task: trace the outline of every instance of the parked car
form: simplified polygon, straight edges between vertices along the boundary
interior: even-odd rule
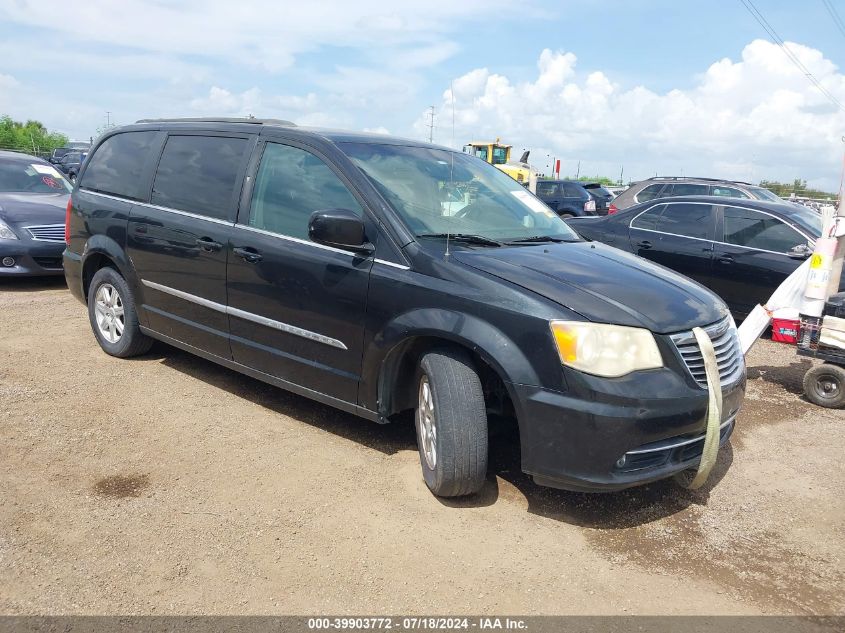
[[[765,188],[738,181],[731,181],[707,178],[679,177],[653,177],[634,184],[618,195],[613,201],[609,209],[609,214],[613,214],[639,203],[647,202],[659,198],[698,195],[709,195],[775,202],[784,202],[777,195]]]
[[[616,196],[606,187],[599,183],[582,183],[585,189],[595,202],[596,212],[597,215],[607,215],[609,210],[610,205]]]
[[[62,255],[65,245],[65,213],[68,203],[71,186],[53,166],[40,158],[15,152],[0,151],[0,277],[13,276],[62,275]]]
[[[487,413],[516,421],[521,440],[521,467],[540,484],[580,490],[613,490],[664,478],[699,464],[709,397],[693,327],[704,327],[720,350],[719,373],[724,402],[721,441],[729,437],[745,391],[745,366],[733,323],[722,300],[692,281],[622,251],[582,240],[533,195],[495,167],[456,150],[382,135],[309,129],[278,121],[218,120],[151,120],[106,132],[84,164],[68,208],[68,244],[64,258],[69,289],[87,308],[94,336],[104,352],[122,358],[146,352],[155,338],[253,377],[373,421],[389,422],[406,412],[414,414],[421,467],[426,484],[438,496],[456,496],[477,492],[485,481],[488,449]]]
[[[54,149],[48,159],[51,163],[56,164],[67,154],[74,151],[85,152],[90,151],[91,144],[87,142],[69,142],[66,146]]]
[[[88,153],[72,151],[63,156],[55,166],[66,175],[71,182],[74,182]]]
[[[764,304],[780,284],[811,254],[815,241],[821,235],[821,216],[811,209],[782,202],[775,203],[755,200],[728,199],[710,196],[692,196],[657,200],[633,206],[622,212],[589,222],[573,219],[570,224],[581,236],[628,251],[683,274],[715,292],[727,303],[735,318],[743,318],[758,304]],[[845,274],[839,288],[845,291]]]
[[[588,215],[596,215],[596,200],[585,187],[582,183],[573,181],[559,180],[542,180],[537,182],[536,195],[562,218],[577,217]]]

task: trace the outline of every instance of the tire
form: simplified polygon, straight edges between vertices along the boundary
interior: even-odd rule
[[[468,355],[460,351],[443,349],[430,352],[424,355],[421,361],[417,381],[418,405],[415,417],[417,440],[424,480],[434,494],[441,497],[455,497],[473,494],[481,489],[486,479],[488,451],[488,435],[486,411],[481,382]]]
[[[89,320],[95,336],[102,349],[108,354],[116,357],[125,358],[139,355],[148,352],[154,341],[140,331],[133,293],[124,279],[115,268],[105,267],[97,271],[93,277],[88,291],[88,304]]]
[[[569,219],[574,217],[574,215],[570,213],[562,213],[558,216],[562,219]]]
[[[804,394],[812,403],[829,408],[840,408],[845,407],[845,368],[831,364],[824,364],[815,366],[806,372],[803,381]]]

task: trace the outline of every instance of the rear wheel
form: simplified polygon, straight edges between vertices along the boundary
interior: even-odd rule
[[[845,407],[845,368],[831,364],[823,364],[812,367],[804,376],[803,386],[806,397],[812,402],[820,406],[831,408],[840,408]]]
[[[130,288],[122,276],[114,268],[106,267],[96,272],[92,279],[88,294],[89,319],[96,338],[102,349],[110,355],[123,358],[143,354],[149,350],[154,341],[140,331],[134,298]]]
[[[455,350],[438,350],[426,354],[421,361],[418,379],[418,405],[416,415],[416,430],[421,465],[426,484],[436,496],[453,497],[475,493],[484,485],[487,468],[488,440],[486,412],[481,382],[468,355]]]
[[[573,214],[569,213],[562,213],[558,216],[562,219],[567,219],[572,218],[575,216]]]

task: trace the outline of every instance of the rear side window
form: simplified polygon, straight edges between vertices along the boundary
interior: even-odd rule
[[[538,197],[552,197],[556,195],[558,190],[558,184],[549,182],[537,182],[536,189]]]
[[[101,144],[91,158],[80,182],[80,187],[86,189],[132,199],[142,199],[144,195],[142,178],[145,164],[157,136],[156,131],[143,131],[121,133],[110,137]]]
[[[724,241],[731,244],[781,253],[786,253],[799,244],[807,244],[807,239],[795,230],[780,220],[769,215],[748,209],[743,209],[735,207],[725,207],[724,212]]]
[[[336,174],[318,157],[302,149],[276,143],[267,143],[255,181],[249,215],[249,225],[267,231],[304,240],[308,239],[308,222],[313,211],[334,208],[344,208],[362,215],[362,210],[357,201]]]
[[[684,183],[677,183],[668,186],[666,191],[662,192],[662,197],[674,196],[703,195],[708,195],[709,191],[709,186],[704,184]]]
[[[174,136],[168,138],[160,160],[154,182],[151,203],[157,205],[185,211],[217,219],[230,219],[238,173],[242,167],[248,140],[241,138],[215,137],[190,135]]]
[[[659,219],[666,205],[662,204],[658,204],[639,215],[631,222],[631,228],[645,229],[650,230],[656,230]]]
[[[661,189],[665,186],[662,184],[653,184],[646,187],[635,196],[636,202],[644,202],[649,201],[657,197]]]
[[[588,197],[585,190],[576,185],[567,183],[562,183],[563,193],[564,197],[571,198],[583,198]]]
[[[712,228],[714,224],[711,205],[705,204],[676,203],[667,205],[659,221],[657,230],[661,232],[701,239],[712,239]]]

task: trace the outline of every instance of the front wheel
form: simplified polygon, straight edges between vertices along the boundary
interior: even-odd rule
[[[570,213],[560,213],[559,216],[562,219],[566,220],[574,217],[574,215]]]
[[[426,354],[421,360],[418,378],[418,405],[416,415],[416,427],[421,466],[426,484],[435,495],[443,497],[454,497],[472,494],[481,489],[486,478],[488,449],[487,417],[481,382],[468,355],[456,350],[438,350]]]
[[[815,404],[829,408],[840,408],[845,407],[845,368],[831,364],[823,364],[812,367],[804,376],[803,387],[806,397]]]
[[[152,339],[143,334],[140,330],[133,294],[125,280],[115,268],[105,267],[96,272],[92,279],[88,294],[89,319],[96,338],[102,349],[110,355],[123,358],[139,355],[148,351],[153,343]]]

